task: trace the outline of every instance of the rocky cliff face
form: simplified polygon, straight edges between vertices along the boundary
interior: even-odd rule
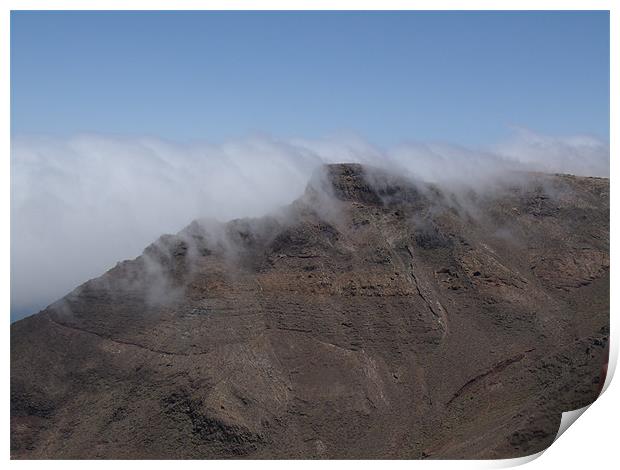
[[[13,458],[508,458],[537,452],[552,443],[563,411],[584,406],[596,399],[606,356],[609,316],[609,185],[606,179],[524,174],[519,184],[486,191],[454,194],[356,165],[329,165],[311,181],[305,194],[289,207],[267,218],[227,222],[195,221],[177,235],[163,236],[136,259],[124,262],[44,310],[11,326],[11,445]]]

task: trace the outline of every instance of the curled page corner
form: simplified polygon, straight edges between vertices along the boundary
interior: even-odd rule
[[[618,356],[618,348],[614,343],[614,347],[610,347],[608,342],[607,347],[608,362],[603,366],[602,374],[604,374],[604,378],[603,383],[599,396],[603,394],[607,389],[614,375],[616,367]]]
[[[492,468],[507,468],[521,466],[534,460],[541,456],[547,449],[551,447],[564,432],[591,406],[591,404],[575,410],[567,411],[562,413],[560,425],[557,433],[552,443],[546,448],[539,452],[526,456],[509,459],[496,460]]]
[[[578,409],[565,412],[562,413],[561,422],[557,433],[555,437],[553,442],[555,442],[575,421],[591,406],[589,405]]]

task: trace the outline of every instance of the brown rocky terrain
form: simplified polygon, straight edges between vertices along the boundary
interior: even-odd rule
[[[453,193],[354,164],[330,165],[314,177],[305,194],[288,208],[268,217],[228,222],[196,221],[176,235],[164,235],[134,260],[122,262],[99,278],[89,281],[43,311],[11,325],[11,446],[13,458],[506,458],[536,453],[551,444],[557,431],[562,412],[589,404],[598,396],[609,331],[609,183],[607,179],[535,174],[521,175],[517,182],[482,191]]]

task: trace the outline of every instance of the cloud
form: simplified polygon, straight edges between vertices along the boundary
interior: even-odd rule
[[[205,143],[181,144],[153,138],[127,138],[97,135],[83,135],[70,138],[15,137],[11,145],[11,314],[34,313],[88,279],[99,275],[120,260],[137,256],[162,233],[176,233],[194,219],[206,217],[226,221],[234,218],[262,215],[291,202],[302,194],[313,171],[325,162],[358,162],[386,168],[424,180],[446,185],[479,186],[513,170],[532,170],[602,176],[609,175],[609,146],[591,137],[550,137],[520,130],[508,141],[482,151],[446,144],[413,143],[389,149],[380,149],[355,136],[320,140],[279,140],[266,137],[255,137],[217,145]]]
[[[516,162],[533,170],[544,172],[568,173],[583,176],[594,176],[609,177],[610,168],[609,155],[609,144],[591,136],[583,135],[560,137],[547,136],[536,133],[530,130],[521,128],[516,130],[511,139],[495,146],[493,151],[507,160]]]

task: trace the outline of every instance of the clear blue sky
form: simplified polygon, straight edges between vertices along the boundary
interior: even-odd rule
[[[407,140],[440,140],[473,146],[501,139],[512,126],[523,126],[545,134],[586,133],[609,139],[609,17],[607,12],[380,12],[242,12],[13,12],[11,16],[11,95],[12,135],[43,134],[67,136],[82,132],[145,134],[176,140],[207,140],[217,142],[262,132],[278,137],[314,138],[340,132],[356,132],[375,144],[388,146]]]

